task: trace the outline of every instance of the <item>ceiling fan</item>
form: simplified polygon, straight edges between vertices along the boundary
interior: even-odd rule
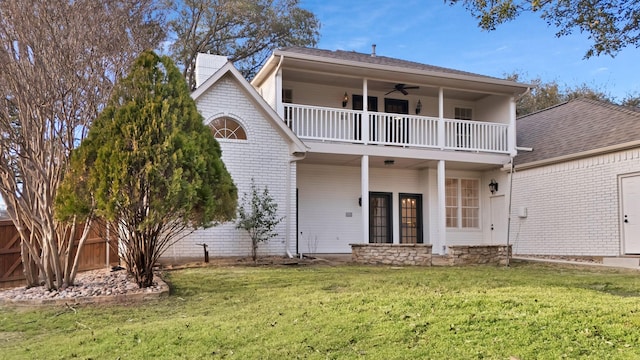
[[[398,91],[405,95],[408,95],[407,89],[419,89],[419,86],[406,86],[405,84],[399,83],[394,86],[394,89],[386,93],[385,95],[387,95],[396,91]]]

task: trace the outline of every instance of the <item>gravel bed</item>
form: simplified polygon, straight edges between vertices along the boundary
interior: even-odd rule
[[[66,288],[57,290],[51,290],[47,289],[43,286],[28,288],[24,286],[0,290],[0,303],[16,303],[27,304],[31,301],[35,304],[57,300],[73,302],[80,300],[84,302],[91,302],[91,298],[102,299],[106,297],[121,298],[131,295],[138,294],[146,294],[161,293],[167,290],[167,286],[158,275],[154,275],[154,285],[148,288],[140,289],[132,277],[127,276],[126,270],[111,271],[109,268],[89,271],[83,272],[77,274],[75,284]]]

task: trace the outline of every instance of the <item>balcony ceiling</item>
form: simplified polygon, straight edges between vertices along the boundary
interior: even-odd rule
[[[284,81],[291,81],[338,87],[348,92],[352,92],[363,93],[354,89],[362,89],[363,78],[350,75],[346,76],[340,76],[333,74],[292,69],[288,69],[284,70]],[[409,90],[409,95],[423,97],[438,97],[439,87],[430,82],[418,82],[417,76],[411,79],[401,78],[392,81],[373,79],[369,76],[368,85],[369,93],[381,93],[385,94],[394,88],[395,84],[399,83],[403,83],[409,86],[419,86],[419,89],[413,89]],[[466,91],[444,87],[444,96],[447,98],[453,98],[466,101],[477,101],[491,94],[484,92]],[[394,92],[388,96],[396,99],[405,96],[398,92]]]

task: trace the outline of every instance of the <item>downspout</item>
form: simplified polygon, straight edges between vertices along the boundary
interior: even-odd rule
[[[306,158],[306,152],[302,157],[295,157],[290,160],[287,168],[286,193],[286,202],[287,206],[286,213],[288,214],[288,218],[286,224],[285,248],[287,257],[292,258],[294,257],[289,248],[290,243],[291,227],[291,172],[291,167],[293,163],[302,160]],[[296,238],[297,240],[297,233]]]
[[[512,213],[511,215],[512,207],[512,193],[513,179],[515,171],[515,162],[514,160],[515,156],[511,155],[510,160],[510,165],[509,180],[510,184],[509,188],[508,211],[508,215],[507,238],[507,250],[506,267],[510,266],[509,246],[510,244],[510,229],[511,221]],[[516,147],[516,151],[529,151],[527,152],[533,151],[533,148],[521,147]]]
[[[509,249],[510,243],[510,229],[511,221],[512,213],[511,215],[512,205],[512,192],[514,165],[514,155],[510,155],[510,169],[509,178],[510,184],[509,189],[508,212],[507,240],[506,245],[507,246],[506,267],[510,267],[510,253]]]

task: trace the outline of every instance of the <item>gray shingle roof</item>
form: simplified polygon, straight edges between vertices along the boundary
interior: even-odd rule
[[[532,152],[522,152],[515,158],[516,168],[518,164],[522,164],[564,156],[640,140],[640,110],[599,101],[581,98],[573,100],[541,111],[524,116],[518,119],[516,124],[517,132],[517,146],[534,148]]]
[[[368,64],[383,65],[416,70],[431,71],[453,74],[478,77],[489,79],[505,80],[504,79],[483,75],[442,67],[419,63],[400,59],[377,55],[372,57],[371,54],[360,53],[353,51],[336,50],[336,51],[315,48],[295,47],[285,47],[277,50],[281,51],[321,57],[332,59],[359,62]]]

